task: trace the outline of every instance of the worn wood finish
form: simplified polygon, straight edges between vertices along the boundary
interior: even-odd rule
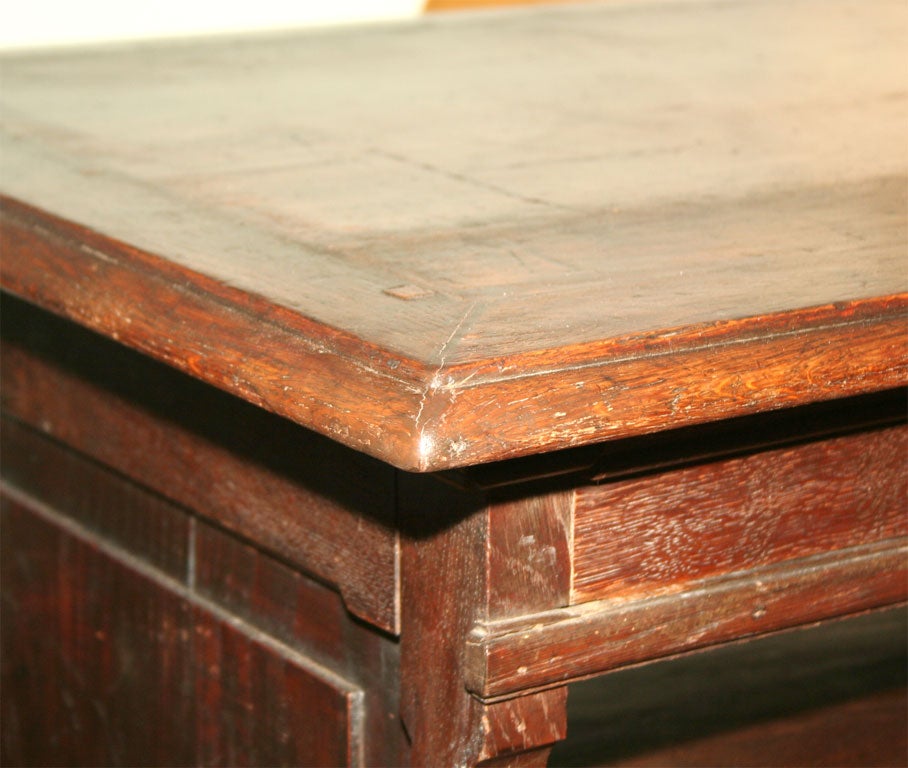
[[[351,618],[336,592],[309,579],[280,561],[266,557],[254,547],[223,531],[199,521],[196,528],[194,589],[197,593],[301,652],[308,658],[340,675],[361,689],[361,760],[366,766],[394,766],[407,764],[408,747],[399,712],[399,645],[395,639]],[[320,725],[310,713],[303,728],[317,731]]]
[[[379,454],[409,451],[410,424],[396,421],[392,414],[417,411],[422,392],[418,381],[409,379],[407,363],[349,335],[282,311],[273,312],[268,303],[182,269],[122,244],[110,243],[79,226],[44,220],[44,216],[11,203],[3,203],[0,249],[4,254],[0,275],[3,287],[44,307],[60,313],[252,403],[305,424],[333,438]],[[15,264],[23,268],[18,278],[11,275]],[[128,307],[119,305],[129,295]]]
[[[769,0],[763,3],[639,2],[437,17],[403,25],[0,57],[2,376],[6,514],[15,535],[4,535],[4,597],[23,620],[4,621],[4,722],[11,751],[30,741],[22,723],[71,738],[69,691],[43,681],[68,674],[84,682],[79,713],[100,695],[114,730],[154,762],[539,766],[566,729],[565,681],[714,644],[905,600],[903,429],[908,336],[904,46],[908,9],[901,0]],[[165,736],[130,735],[164,709]]]
[[[49,512],[48,525],[61,520],[64,527],[127,563],[142,562],[154,582],[177,592],[165,599],[178,604],[187,596],[238,622],[253,635],[268,638],[355,686],[358,716],[353,761],[369,765],[403,765],[406,761],[406,742],[398,714],[398,645],[393,639],[351,618],[336,592],[303,576],[299,571],[101,467],[24,426],[4,418],[2,425],[3,478],[9,496]],[[227,681],[232,690],[222,691],[219,677],[206,683],[214,697],[232,696],[240,706],[260,711],[261,721],[231,722],[232,711],[212,703],[204,731],[216,739],[198,764],[258,764],[284,761],[266,742],[276,739],[287,746],[286,759],[295,764],[312,764],[304,742],[289,741],[274,729],[290,726],[289,714],[273,707],[254,680]],[[242,667],[248,674],[268,678],[273,662],[256,658],[259,652],[214,626],[203,617],[192,620],[203,635],[197,641],[223,657],[221,664],[230,667],[241,662],[265,667]],[[36,731],[21,719],[38,703],[33,693],[23,698],[23,689],[11,683],[6,699],[9,722],[23,731],[4,733],[17,744],[35,739]],[[27,622],[31,633],[42,628],[20,612],[20,604],[30,599],[18,577],[11,577],[4,592],[6,616]],[[200,689],[181,683],[156,699],[146,699],[146,715],[165,728],[161,707],[171,708],[168,697],[201,697]],[[190,631],[174,620],[176,630],[159,634],[160,653],[178,658],[196,647],[186,639]],[[68,598],[76,610],[87,610],[96,587],[77,582]],[[103,708],[114,704],[106,687],[87,682],[81,696]],[[299,706],[300,728],[316,731],[309,719],[321,716],[304,702],[288,700],[288,706]],[[182,753],[165,740],[158,764],[180,764]],[[8,556],[19,563],[15,528],[6,529]],[[21,746],[23,758],[15,759],[18,764],[43,763],[31,746]],[[61,595],[49,581],[46,610],[51,613]],[[136,654],[150,639],[131,634],[123,645],[134,644]],[[14,639],[3,651],[18,664],[21,650]],[[99,754],[92,764],[120,763],[128,758]],[[127,732],[118,726],[110,738],[124,738]],[[220,734],[221,728],[238,730],[235,737]],[[120,593],[107,596],[114,605]],[[131,716],[143,711],[133,706]],[[54,551],[40,556],[53,559]]]
[[[112,477],[109,471],[53,443],[35,431],[3,415],[0,419],[0,450],[3,479],[53,509],[63,509],[83,527],[121,546],[131,554],[176,579],[186,581],[188,574],[193,523],[189,514],[171,503],[120,479]]]
[[[339,588],[352,611],[389,631],[396,630],[396,535],[393,529],[393,470],[227,396],[217,396],[193,381],[110,342],[7,297],[2,302],[3,353],[0,357],[3,408],[9,413],[187,507],[238,532]]]
[[[436,19],[375,29],[4,58],[3,116],[4,206],[2,284],[8,289],[258,404],[405,469],[434,470],[545,451],[897,386],[906,378],[905,179],[901,50],[908,14],[901,2],[780,1],[718,8],[707,2],[580,5]],[[535,56],[543,30],[553,55]]]
[[[664,429],[656,433],[589,446],[445,472],[445,477],[463,487],[483,489],[503,493],[510,487],[520,486],[518,493],[547,493],[551,487],[583,488],[592,483],[597,484],[776,449],[905,423],[906,392],[903,387],[874,393],[685,427]]]
[[[680,594],[631,600],[620,598],[590,602],[570,608],[477,625],[471,633],[467,647],[466,678],[468,688],[488,700],[555,685],[619,667],[735,639],[898,603],[908,599],[908,542],[905,538],[787,562],[730,577],[707,580]]]
[[[57,517],[7,485],[3,492],[3,612],[16,618],[3,621],[3,763],[30,765],[252,765],[277,764],[350,765],[360,748],[359,720],[360,694],[356,688],[287,647],[192,596],[179,584]],[[317,719],[320,728],[308,728],[309,718]]]
[[[483,704],[464,689],[464,644],[475,621],[522,611],[529,601],[551,605],[564,604],[568,596],[567,583],[540,586],[539,575],[544,570],[557,572],[560,564],[555,557],[537,568],[529,557],[523,567],[514,568],[515,559],[491,548],[490,529],[498,528],[500,547],[517,554],[528,546],[521,529],[527,519],[535,519],[540,531],[550,533],[554,542],[563,537],[563,510],[558,502],[518,508],[510,501],[506,518],[484,495],[452,491],[434,477],[402,476],[400,491],[402,537],[401,568],[402,637],[401,650],[402,717],[413,742],[412,765],[510,765],[542,765],[549,746],[566,735],[566,690],[559,688],[506,702]],[[539,542],[537,551],[546,554],[552,545]],[[494,585],[500,577],[510,585],[505,590]],[[435,599],[437,595],[457,596],[453,599]]]
[[[598,598],[664,593],[681,590],[690,581],[758,568],[786,560],[908,535],[908,476],[905,471],[908,452],[908,428],[901,426],[769,451],[581,489],[576,492],[574,527],[574,572],[572,602],[579,603]]]
[[[500,615],[530,612],[564,604],[569,599],[573,567],[573,495],[570,491],[555,491],[545,494],[534,495],[524,498],[498,500],[489,508],[488,559],[490,572],[489,601]]]

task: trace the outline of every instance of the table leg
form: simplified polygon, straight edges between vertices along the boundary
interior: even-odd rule
[[[525,611],[530,598],[519,593],[534,588],[533,579],[513,579],[513,562],[506,556],[509,542],[527,541],[519,526],[531,526],[540,536],[557,535],[558,526],[539,525],[541,519],[560,513],[556,506],[489,502],[481,494],[452,490],[432,478],[408,476],[401,479],[401,645],[402,717],[412,744],[412,765],[510,765],[519,766],[544,765],[551,745],[566,736],[566,687],[538,692],[486,704],[467,692],[464,682],[464,653],[468,634],[477,622],[506,611]],[[557,565],[552,557],[544,562],[546,569]]]

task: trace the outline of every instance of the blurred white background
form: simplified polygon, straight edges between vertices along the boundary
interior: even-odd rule
[[[215,0],[0,0],[0,49],[38,47],[113,40],[193,35],[257,29],[272,29],[313,25],[329,25],[413,17],[421,11],[424,0],[246,0],[239,2]]]

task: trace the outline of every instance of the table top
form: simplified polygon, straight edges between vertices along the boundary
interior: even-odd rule
[[[908,141],[907,5],[901,0],[671,1],[580,4],[444,15],[396,24],[14,54],[0,57],[0,191],[3,195],[2,287],[257,404],[407,470],[434,470],[526,455],[901,385],[908,367]]]

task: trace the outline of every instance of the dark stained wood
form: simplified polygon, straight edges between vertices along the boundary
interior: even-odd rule
[[[548,764],[549,757],[552,751],[552,747],[544,747],[523,752],[516,755],[512,754],[486,760],[479,764],[483,768],[545,768]]]
[[[393,470],[227,396],[220,397],[179,374],[7,297],[2,303],[4,344],[0,364],[2,406],[7,412],[191,509],[236,531],[340,589],[351,611],[392,632],[396,627],[396,534],[391,527],[394,515]]]
[[[908,296],[903,41],[908,9],[901,0],[768,0],[762,3],[642,2],[441,17],[405,25],[0,56],[0,266],[4,440],[4,570],[4,761],[41,763],[71,751],[87,763],[539,766],[566,734],[566,682],[630,665],[906,600],[904,391],[908,370]]]
[[[538,604],[563,604],[568,595],[565,587],[559,594],[546,585],[537,596],[531,591],[539,588],[536,569],[514,570],[514,560],[489,549],[489,529],[498,528],[497,540],[519,545],[522,522],[536,518],[541,532],[559,533],[564,514],[557,503],[532,505],[522,510],[509,503],[510,516],[499,515],[481,494],[456,493],[433,477],[401,476],[400,493],[402,535],[401,550],[401,653],[402,717],[412,740],[411,765],[474,765],[490,761],[492,765],[538,765],[551,744],[565,736],[566,690],[560,688],[500,703],[482,704],[464,688],[464,644],[473,624],[484,617],[512,615],[534,598]],[[493,586],[502,577],[513,587],[501,590]],[[546,564],[557,574],[560,565],[556,560]],[[502,529],[511,521],[514,527],[508,534]],[[526,594],[514,589],[519,582]]]
[[[75,527],[60,525],[53,512],[33,505],[28,498],[6,487],[3,494],[3,613],[16,619],[3,621],[3,763],[21,765],[256,765],[271,764],[349,765],[358,752],[358,689],[290,649],[208,605],[193,600],[177,583],[118,555],[112,547],[79,534]],[[319,728],[311,728],[309,717],[317,718]]]
[[[445,472],[446,479],[462,487],[492,490],[521,485],[519,493],[528,494],[541,480],[549,484],[541,492],[558,485],[564,488],[582,487],[590,483],[600,483],[738,456],[905,423],[908,393],[903,387],[874,393],[685,427],[664,429],[656,433],[593,445]]]
[[[489,510],[489,569],[493,575],[489,584],[489,601],[499,615],[509,615],[568,604],[571,588],[573,547],[573,493],[553,491],[548,494],[540,494],[514,500],[507,499],[493,504]]]
[[[268,303],[224,286],[218,281],[186,273],[164,260],[135,252],[128,245],[107,243],[83,228],[59,222],[49,223],[39,213],[8,202],[2,206],[0,285],[50,310],[64,315],[248,401],[295,420],[333,438],[371,451],[383,459],[388,451],[403,453],[410,449],[410,423],[396,423],[393,414],[416,411],[422,396],[419,381],[409,379],[407,363],[346,334],[320,326],[301,331],[299,327],[313,324],[282,311],[272,318]],[[20,264],[24,273],[14,279],[6,269]],[[129,308],[118,304],[129,295]]]
[[[326,674],[320,679],[292,653],[281,654],[275,646],[254,633],[238,631],[235,620],[216,619],[199,606],[192,615],[196,716],[196,763],[203,765],[242,765],[253,766],[290,764],[318,766],[353,765],[362,762],[362,693],[340,679]]]
[[[399,719],[398,674],[398,644],[393,638],[351,618],[337,592],[304,576],[296,569],[133,484],[29,428],[5,418],[1,427],[4,486],[17,498],[24,495],[76,525],[78,534],[114,544],[120,556],[141,560],[173,578],[196,599],[252,629],[254,636],[268,637],[357,686],[361,710],[358,752],[367,765],[401,765],[406,762],[405,736]],[[261,754],[269,738],[287,739],[268,730],[280,726],[274,709],[261,710],[262,723],[250,722],[256,733],[244,731],[245,715],[240,723],[217,721],[221,708],[215,707],[204,716],[214,719],[209,730],[217,740],[209,749],[236,755],[231,758],[203,760],[202,764],[250,763],[243,755]],[[193,621],[197,631],[204,625],[203,639],[231,666],[237,658],[268,667],[272,663],[244,645],[245,641],[227,636],[202,615]],[[254,680],[227,678],[228,684],[241,686],[228,695],[250,709],[264,707]],[[187,644],[188,628],[173,635],[161,635],[162,653],[179,656]],[[15,603],[24,597],[13,578],[5,595],[7,619],[20,616]],[[9,694],[10,714],[18,718],[19,694]],[[199,695],[196,687],[173,690],[176,697]],[[147,704],[152,716],[156,706],[169,706],[163,693],[161,700]],[[237,737],[219,735],[219,727],[237,730]],[[104,689],[89,693],[98,700],[106,703]],[[256,679],[267,680],[270,673],[252,670]],[[220,686],[220,677],[205,684]],[[98,764],[117,761],[98,758]],[[224,717],[234,716],[228,707]]]
[[[677,591],[693,580],[758,568],[782,561],[908,535],[908,428],[901,426],[800,445],[577,490],[574,522],[574,571],[572,602],[581,603],[592,599]]]
[[[623,598],[590,602],[574,607],[477,625],[469,637],[465,670],[467,687],[485,700],[505,697],[554,685],[624,666],[731,640],[894,604],[908,599],[908,540],[901,539],[783,563],[730,577],[707,580],[680,594],[631,600]]]
[[[806,766],[901,766],[908,756],[908,646],[908,610],[902,607],[782,633],[658,663],[637,666],[571,686],[569,698],[569,738],[554,748],[550,762],[559,768],[582,768],[627,765],[683,766],[772,766],[776,768],[796,768]]]
[[[132,554],[182,582],[188,578],[191,518],[187,512],[117,476],[50,441],[31,429],[3,415],[0,419],[0,453],[2,457],[3,480],[51,508],[66,510],[66,514],[94,533],[121,546]]]
[[[908,690],[903,687],[765,723],[755,723],[728,733],[715,734],[609,764],[615,768],[647,767],[662,768],[668,764],[676,768],[723,768],[730,765],[752,768],[816,765],[832,765],[844,768],[890,768],[908,763]]]
[[[362,697],[362,759],[364,765],[377,766],[406,765],[406,740],[399,714],[399,645],[394,639],[350,618],[337,592],[306,578],[298,572],[227,533],[197,520],[195,536],[194,591],[236,616],[254,625],[358,686]],[[307,727],[318,728],[312,721]]]
[[[5,57],[2,122],[4,218],[0,283],[15,293],[279,414],[405,469],[435,471],[868,392],[904,383],[906,370],[905,183],[901,57],[904,3],[799,0],[716,7],[709,2],[577,5],[428,20],[373,29]],[[542,28],[553,41],[549,57],[536,56]],[[791,24],[822,15],[823,26]]]

